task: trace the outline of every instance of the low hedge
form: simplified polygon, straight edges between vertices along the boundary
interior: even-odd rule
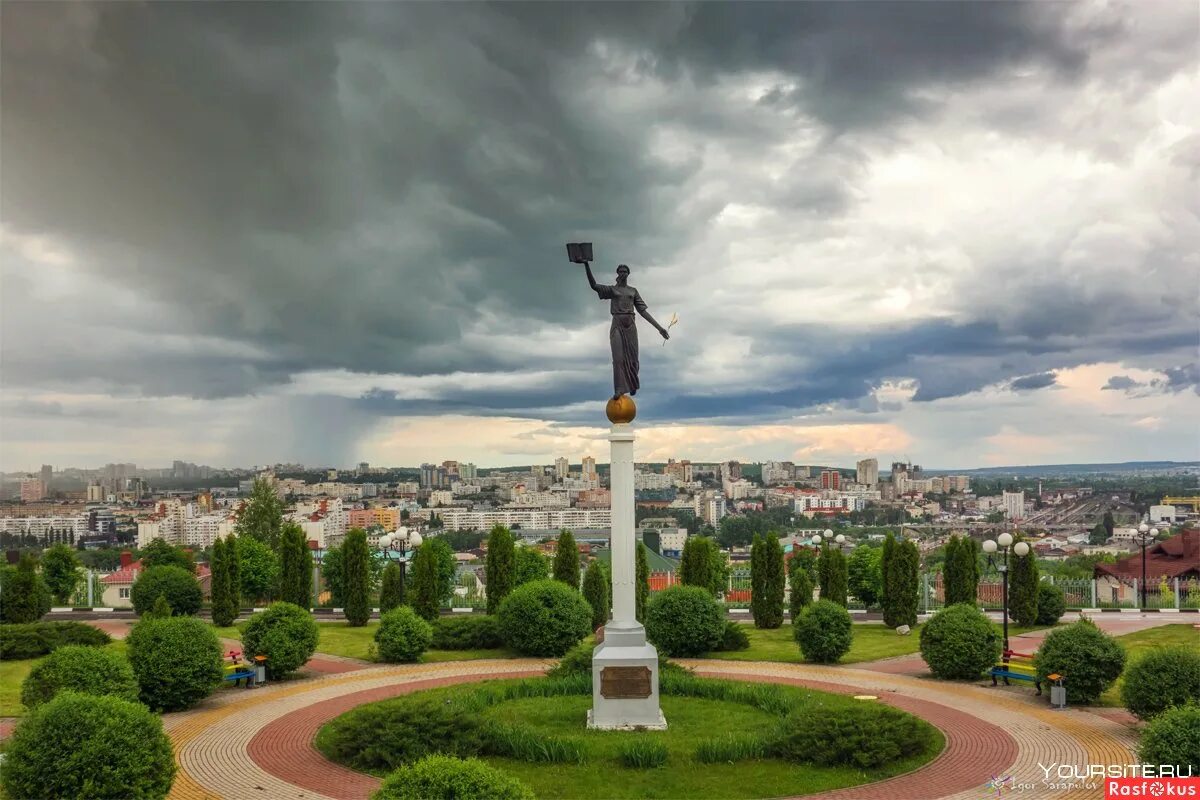
[[[429,645],[433,637],[432,626],[409,606],[399,606],[384,614],[374,636],[380,660],[391,663],[418,661]]]
[[[144,570],[136,579],[131,589],[130,598],[135,612],[140,616],[153,608],[159,596],[164,596],[174,615],[181,616],[195,615],[200,610],[202,603],[202,590],[195,576],[187,570],[178,566],[156,566]]]
[[[645,623],[647,638],[669,657],[697,656],[718,648],[726,633],[725,610],[706,589],[697,586],[677,585],[660,592],[651,598],[647,605]]]
[[[112,640],[108,633],[81,622],[61,621],[0,625],[0,660],[14,660],[41,657],[64,645],[79,645],[99,647],[109,644]]]
[[[933,744],[935,735],[931,726],[913,716],[887,706],[864,703],[856,708],[834,708],[819,714],[791,714],[782,722],[772,749],[777,756],[788,760],[825,766],[848,766],[867,769],[881,766],[922,752]]]
[[[852,622],[846,607],[829,600],[819,600],[803,608],[798,619],[793,622],[793,634],[801,652],[807,661],[821,663],[835,663],[850,649],[852,642]]]
[[[1176,767],[1176,774],[1196,776],[1200,771],[1200,705],[1190,704],[1168,709],[1151,720],[1143,729],[1138,752],[1141,764],[1172,765]]]
[[[449,650],[494,649],[502,647],[504,643],[498,618],[491,615],[463,615],[439,618],[433,625],[433,636],[431,644],[432,649]]]
[[[946,679],[973,680],[989,670],[999,660],[1003,648],[1001,636],[986,616],[972,604],[963,603],[950,606],[933,615],[920,630],[920,650],[922,657],[935,677]]]
[[[591,632],[591,608],[579,591],[560,581],[548,579],[529,582],[517,587],[502,601],[498,611],[501,632],[506,643],[515,650],[526,655],[546,657],[562,656]]]
[[[212,626],[194,617],[169,617],[143,620],[134,625],[128,637],[127,656],[139,683],[139,694],[142,701],[155,710],[174,711],[190,708],[213,692],[222,680],[224,671],[221,645]]]
[[[170,790],[176,770],[172,748],[159,717],[140,704],[109,696],[94,696],[65,691],[32,711],[17,727],[5,751],[0,777],[5,793],[9,798],[81,798],[118,800],[164,798]]]
[[[749,638],[743,625],[733,620],[727,620],[725,624],[725,629],[721,641],[716,649],[719,651],[739,651],[751,648]]]
[[[460,707],[428,698],[404,698],[400,700],[363,706],[336,718],[321,729],[316,739],[316,747],[329,759],[358,770],[377,773],[398,768],[432,754],[444,754],[467,757],[480,754],[485,746],[479,716],[468,712]]]
[[[579,675],[586,675],[590,681],[593,671],[592,664],[594,651],[599,646],[592,642],[583,642],[570,650],[558,663],[547,672],[548,677],[557,678]],[[658,656],[659,671],[660,677],[669,673],[685,674],[689,672],[685,668],[668,660],[667,656],[660,650]]]
[[[1094,703],[1100,696],[1121,674],[1125,664],[1126,655],[1123,647],[1089,620],[1083,619],[1075,623],[1050,631],[1036,653],[1034,661],[1039,679],[1046,681],[1049,674],[1057,673],[1063,676],[1068,702],[1072,704],[1085,705]]]
[[[412,765],[397,770],[389,776],[372,796],[372,800],[467,800],[483,799],[494,800],[533,800],[534,794],[524,783],[500,770],[474,758],[461,759],[433,754]]]
[[[83,694],[112,696],[136,703],[139,698],[138,684],[130,664],[123,655],[99,648],[75,645],[68,645],[59,648],[34,665],[21,687],[21,701],[29,710],[49,701],[62,690],[72,690]]]
[[[1121,688],[1122,703],[1130,712],[1143,719],[1149,719],[1172,707],[1190,704],[1200,704],[1200,652],[1195,647],[1181,646],[1156,648],[1131,665],[1125,672]]]
[[[273,680],[286,676],[305,664],[314,653],[319,639],[319,628],[311,613],[297,605],[283,601],[273,603],[264,611],[254,614],[248,619],[242,630],[242,643],[245,656],[251,658],[261,655],[266,657],[265,665],[268,678]]]

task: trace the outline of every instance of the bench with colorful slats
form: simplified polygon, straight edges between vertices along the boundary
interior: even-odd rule
[[[240,663],[241,651],[230,650],[227,656],[232,662],[223,666],[225,673],[223,677],[224,681],[231,681],[235,682],[235,686],[240,686],[241,680],[245,679],[247,688],[252,687],[255,677],[255,671],[251,665]]]
[[[1033,654],[1020,653],[1010,650],[1005,650],[1002,656],[1002,661],[998,662],[989,672],[993,682],[993,686],[997,685],[997,679],[1003,679],[1006,686],[1011,679],[1027,681],[1035,685],[1038,695],[1042,694],[1041,682],[1037,675],[1037,671],[1033,663]]]

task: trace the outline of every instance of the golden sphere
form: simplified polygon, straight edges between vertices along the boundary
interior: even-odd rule
[[[623,394],[616,398],[610,398],[606,405],[606,414],[608,419],[614,424],[628,424],[636,417],[636,406],[633,399],[627,395]]]

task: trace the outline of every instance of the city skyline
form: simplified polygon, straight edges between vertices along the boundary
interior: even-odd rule
[[[1194,291],[1200,228],[1193,201],[1200,150],[1195,4],[1068,4],[519,5],[313,4],[292,7],[285,24],[250,5],[6,4],[1,7],[4,183],[0,253],[4,393],[0,401],[0,471],[35,469],[42,463],[169,463],[180,453],[210,465],[277,461],[414,464],[445,454],[484,465],[547,463],[564,453],[601,455],[609,375],[605,311],[586,296],[579,268],[566,262],[566,241],[593,240],[599,281],[624,261],[661,320],[679,314],[668,345],[643,348],[638,457],[853,465],[863,458],[903,458],[953,469],[1019,464],[1195,459],[1198,380]]]

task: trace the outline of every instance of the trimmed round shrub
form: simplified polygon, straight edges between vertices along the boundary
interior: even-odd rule
[[[136,613],[140,616],[153,608],[158,597],[163,596],[176,616],[188,616],[196,614],[202,606],[202,591],[199,583],[193,574],[179,566],[159,566],[146,569],[136,579],[131,590],[131,601]]]
[[[490,615],[462,615],[462,616],[440,617],[433,625],[433,637],[431,645],[432,649],[450,650],[493,649],[502,647],[504,643],[497,617]]]
[[[932,727],[915,717],[890,707],[863,702],[860,706],[849,708],[834,708],[820,713],[791,714],[782,722],[773,749],[777,756],[792,761],[827,766],[850,766],[860,768],[876,768],[922,752],[934,743],[934,733]]]
[[[109,634],[86,623],[67,621],[0,625],[0,660],[12,660],[33,658],[45,655],[63,645],[81,645],[99,647],[109,644],[112,640]]]
[[[1037,609],[1036,623],[1040,625],[1055,625],[1065,612],[1066,607],[1064,594],[1061,588],[1051,583],[1043,582],[1039,584],[1037,599]]]
[[[372,796],[372,800],[428,800],[433,797],[442,800],[477,800],[481,798],[492,800],[533,800],[534,794],[528,787],[517,779],[477,759],[461,759],[433,754],[410,766],[403,767],[392,773]]]
[[[381,623],[374,636],[380,659],[392,663],[417,661],[429,646],[433,636],[432,626],[409,606],[401,606],[391,610],[382,616]]]
[[[1176,766],[1177,774],[1190,774],[1194,777],[1200,770],[1200,705],[1185,705],[1168,709],[1149,722],[1143,729],[1138,752],[1142,763],[1158,765],[1168,764]]]
[[[1074,704],[1092,704],[1120,676],[1125,664],[1126,656],[1123,647],[1089,620],[1083,620],[1051,631],[1035,654],[1035,664],[1039,678],[1044,682],[1049,674],[1056,673],[1063,676],[1068,702]]]
[[[694,656],[718,649],[725,635],[726,622],[724,609],[706,588],[687,585],[677,585],[660,592],[647,603],[645,625],[648,639],[669,657]]]
[[[548,579],[526,583],[514,589],[502,602],[498,610],[501,632],[506,644],[525,655],[556,657],[561,656],[590,633],[591,609],[579,591],[560,581]]]
[[[973,605],[963,603],[950,606],[932,616],[920,630],[920,653],[933,674],[937,678],[971,680],[979,677],[997,662],[1002,652],[1002,637],[986,616]]]
[[[208,696],[219,684],[223,676],[223,666],[221,645],[212,627],[195,617],[170,617],[172,618],[142,620],[134,626],[128,638],[127,657],[138,681],[140,699],[154,710],[174,711],[189,708]]]
[[[1200,651],[1193,647],[1181,646],[1156,648],[1129,666],[1125,673],[1121,688],[1121,701],[1130,712],[1143,719],[1149,719],[1172,707],[1200,703]]]
[[[71,690],[84,694],[114,696],[135,703],[139,698],[137,681],[129,663],[123,655],[99,648],[75,645],[60,647],[43,660],[35,664],[21,686],[21,701],[29,710],[48,702],[61,690]]]
[[[456,705],[429,698],[413,697],[366,705],[337,717],[318,732],[315,743],[318,749],[331,760],[360,771],[380,772],[395,769],[435,753],[465,757],[480,754],[484,749],[483,728],[479,715]]]
[[[278,679],[294,671],[305,664],[315,651],[319,636],[319,629],[310,612],[294,604],[286,602],[274,602],[264,611],[252,615],[245,624],[242,633],[243,649],[246,659],[261,655],[266,657],[265,668],[269,679]]]
[[[17,727],[5,751],[0,777],[6,796],[13,798],[136,798],[140,799],[165,798],[171,788],[176,769],[170,741],[164,732],[160,718],[140,704],[109,696],[94,696],[65,691],[32,711]]]
[[[821,663],[835,663],[850,649],[852,642],[852,624],[850,615],[846,608],[830,600],[820,600],[805,607],[793,625],[794,638],[807,661]]]
[[[718,646],[718,651],[736,651],[745,650],[750,648],[750,641],[743,625],[733,620],[727,620],[722,640]]]

